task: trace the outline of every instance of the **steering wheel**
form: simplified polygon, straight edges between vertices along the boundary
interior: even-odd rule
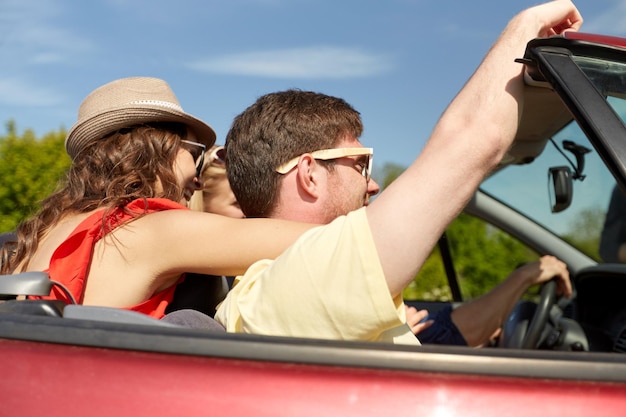
[[[525,335],[522,340],[521,349],[533,349],[537,347],[540,337],[547,322],[551,308],[556,303],[556,291],[557,285],[555,280],[550,280],[543,285],[540,294],[540,299],[538,303],[534,314],[531,320]]]
[[[555,280],[551,280],[543,284],[540,295],[540,299],[536,306],[532,305],[533,308],[529,308],[531,303],[520,303],[511,314],[504,327],[500,345],[507,348],[528,349],[532,349],[537,348],[542,333],[548,320],[550,312],[557,299],[556,294],[557,284]],[[531,317],[528,326],[525,325],[527,317]]]

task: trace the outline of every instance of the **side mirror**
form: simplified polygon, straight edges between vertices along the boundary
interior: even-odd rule
[[[568,208],[571,203],[573,194],[572,177],[572,173],[569,167],[565,166],[560,166],[556,167],[550,167],[548,175],[548,184],[551,209],[552,213],[558,213]]]

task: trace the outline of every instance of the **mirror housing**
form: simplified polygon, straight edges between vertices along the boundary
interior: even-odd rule
[[[559,166],[555,167],[550,167],[548,175],[548,185],[551,209],[552,213],[558,213],[568,208],[571,203],[573,194],[572,177],[572,173],[569,167],[565,166]]]

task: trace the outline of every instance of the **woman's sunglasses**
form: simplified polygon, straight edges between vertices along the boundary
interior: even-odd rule
[[[206,149],[206,146],[203,144],[191,141],[185,140],[181,140],[181,145],[186,151],[190,152],[194,160],[196,167],[196,178],[201,179],[201,173],[204,161],[204,157]]]

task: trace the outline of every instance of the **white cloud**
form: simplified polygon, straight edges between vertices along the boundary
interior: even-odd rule
[[[393,66],[389,57],[367,53],[356,49],[320,46],[315,47],[262,51],[235,54],[209,59],[196,61],[186,65],[192,69],[212,73],[266,77],[273,78],[292,78],[303,79],[368,77],[390,71]]]
[[[12,106],[49,106],[58,104],[62,101],[60,95],[56,92],[48,88],[36,86],[19,79],[12,79],[0,78],[0,104]]]
[[[38,53],[33,55],[30,59],[30,63],[37,64],[49,64],[61,62],[64,60],[64,55],[51,52],[44,52]]]

